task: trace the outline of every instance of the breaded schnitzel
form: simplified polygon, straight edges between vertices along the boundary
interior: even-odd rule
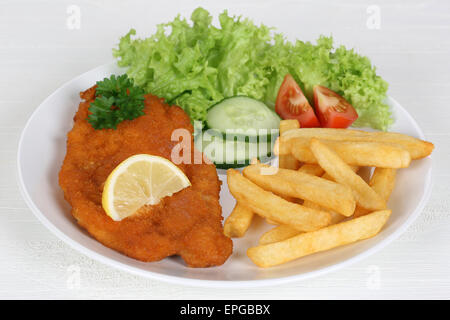
[[[102,207],[102,194],[104,183],[114,168],[124,160],[135,154],[150,154],[164,157],[170,160],[172,149],[177,142],[171,141],[171,133],[178,128],[185,128],[192,133],[193,129],[188,116],[181,108],[164,104],[162,99],[149,95],[145,96],[145,114],[133,120],[120,123],[116,130],[111,129],[95,130],[87,121],[89,104],[95,99],[95,86],[80,94],[83,99],[75,116],[73,129],[68,133],[67,153],[59,175],[59,181],[66,200],[72,205],[72,214],[81,226],[101,243],[130,257],[143,261],[156,261],[172,255],[180,255],[189,267],[209,267],[223,264],[232,252],[232,241],[223,234],[221,207],[219,203],[220,182],[213,164],[183,164],[177,165],[191,181],[192,185],[169,197],[164,198],[156,205],[143,207],[134,215],[117,222],[108,217]],[[191,140],[193,160],[194,145]]]

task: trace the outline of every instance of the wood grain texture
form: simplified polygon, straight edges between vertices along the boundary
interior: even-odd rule
[[[37,221],[20,196],[16,181],[16,156],[18,137],[29,116],[42,100],[62,84],[79,74],[111,60],[111,48],[116,45],[119,37],[133,27],[142,35],[153,32],[157,23],[169,21],[179,12],[186,16],[199,4],[216,14],[226,8],[217,1],[165,1],[163,8],[148,1],[105,1],[101,0],[69,1],[0,1],[0,192],[0,298],[46,298],[50,299],[87,298],[180,299],[184,298],[259,299],[384,298],[450,298],[450,175],[450,110],[448,103],[450,96],[450,36],[450,1],[375,1],[380,9],[381,29],[371,30],[366,27],[367,9],[374,1],[298,1],[288,0],[280,1],[234,0],[225,2],[230,13],[252,17],[254,21],[276,27],[291,39],[314,40],[320,34],[333,34],[336,43],[357,48],[358,52],[369,56],[379,72],[390,84],[389,93],[413,114],[428,138],[437,145],[433,157],[433,173],[434,185],[431,199],[420,217],[401,237],[386,248],[370,257],[345,269],[313,279],[269,288],[239,289],[211,289],[184,287],[141,278],[110,268],[80,254],[59,240]],[[69,30],[66,25],[68,5],[77,5],[81,11],[80,30]],[[74,271],[80,274],[79,286],[71,277]],[[299,22],[295,11],[310,19]]]

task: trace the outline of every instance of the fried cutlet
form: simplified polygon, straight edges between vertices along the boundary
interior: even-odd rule
[[[180,107],[166,105],[161,98],[150,95],[145,96],[144,115],[130,121],[124,121],[118,125],[116,130],[112,129],[95,130],[87,121],[89,104],[95,99],[95,86],[80,94],[82,101],[75,116],[73,129],[68,133],[66,156],[59,174],[59,183],[64,192],[65,199],[71,204],[73,218],[95,238],[106,246],[116,250],[130,257],[147,262],[160,260],[168,256],[177,255],[181,256],[189,267],[205,267],[222,265],[232,253],[232,241],[223,234],[221,207],[219,203],[220,182],[214,165],[205,163],[197,164],[183,164],[177,165],[191,181],[191,186],[163,199],[156,205],[143,207],[134,215],[117,222],[112,220],[103,210],[101,201],[104,182],[115,167],[130,156],[137,154],[149,154],[164,157],[170,160],[172,149],[178,142],[171,140],[172,132],[176,129],[183,128],[192,133],[193,129],[188,116]],[[194,145],[192,140],[191,160],[194,160]]]

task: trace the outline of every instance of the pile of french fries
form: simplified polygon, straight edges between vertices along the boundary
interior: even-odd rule
[[[247,255],[258,267],[272,267],[311,254],[331,249],[375,236],[383,227],[391,214],[386,205],[395,184],[396,170],[410,166],[411,160],[423,158],[431,154],[434,147],[432,143],[417,139],[403,134],[386,132],[369,132],[345,129],[305,128],[300,130],[298,120],[283,120],[280,124],[280,136],[275,146],[275,152],[279,157],[279,168],[269,166],[256,161],[244,169],[242,174],[232,168],[227,171],[228,188],[236,200],[236,206],[224,224],[224,233],[230,237],[243,237],[250,226],[255,214],[265,218],[267,222],[276,226],[262,235],[257,246],[247,249]],[[357,172],[363,167],[375,167],[369,181],[365,181]]]

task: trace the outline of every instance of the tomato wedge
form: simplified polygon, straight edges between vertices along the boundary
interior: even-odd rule
[[[323,86],[315,85],[313,88],[315,109],[322,127],[329,128],[347,128],[359,117],[352,105],[341,96],[335,92]]]
[[[276,101],[275,108],[276,113],[283,119],[298,119],[301,128],[310,127],[318,127],[320,124],[315,114],[313,109],[306,98],[301,89],[293,77],[289,74],[287,74],[279,90]]]

